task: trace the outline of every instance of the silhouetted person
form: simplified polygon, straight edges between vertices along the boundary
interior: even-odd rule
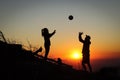
[[[90,64],[90,50],[89,50],[91,42],[90,43],[90,39],[91,39],[89,35],[86,35],[85,40],[82,39],[82,36],[83,32],[79,32],[79,41],[83,43],[82,53],[83,57],[82,61],[82,65],[85,71],[86,71],[86,65],[84,64],[87,64],[89,68],[90,72],[92,72],[92,68]]]
[[[56,32],[56,30],[55,30],[51,33],[50,34],[47,28],[43,28],[42,31],[42,35],[44,38],[44,42],[45,52],[45,56],[44,57],[46,61],[50,48],[50,44],[51,45],[50,39]]]

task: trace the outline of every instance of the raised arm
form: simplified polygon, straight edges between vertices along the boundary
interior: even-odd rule
[[[56,32],[56,30],[54,30],[50,35],[50,37],[54,35]]]
[[[83,43],[84,41],[82,38],[82,36],[83,32],[79,32],[79,41]]]

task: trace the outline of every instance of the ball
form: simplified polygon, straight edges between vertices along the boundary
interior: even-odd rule
[[[68,19],[71,20],[73,20],[73,16],[71,15],[69,15]]]

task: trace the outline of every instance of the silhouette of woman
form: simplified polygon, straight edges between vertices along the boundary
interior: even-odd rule
[[[44,55],[45,60],[46,60],[49,52],[51,43],[50,44],[50,39],[56,32],[56,30],[55,30],[51,33],[50,34],[47,28],[43,28],[41,31],[42,33],[43,38],[44,36],[44,41],[45,53],[45,57]]]
[[[90,50],[89,50],[91,42],[90,43],[90,39],[91,39],[89,35],[86,35],[85,40],[82,39],[82,36],[83,32],[79,32],[79,41],[83,43],[82,53],[83,57],[82,61],[82,65],[85,71],[86,71],[86,67],[85,64],[87,64],[89,68],[90,72],[92,72],[92,68],[90,64]]]

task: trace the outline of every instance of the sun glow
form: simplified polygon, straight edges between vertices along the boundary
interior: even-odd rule
[[[77,51],[73,51],[71,55],[71,58],[74,59],[81,59],[82,57],[82,53],[76,50]]]

